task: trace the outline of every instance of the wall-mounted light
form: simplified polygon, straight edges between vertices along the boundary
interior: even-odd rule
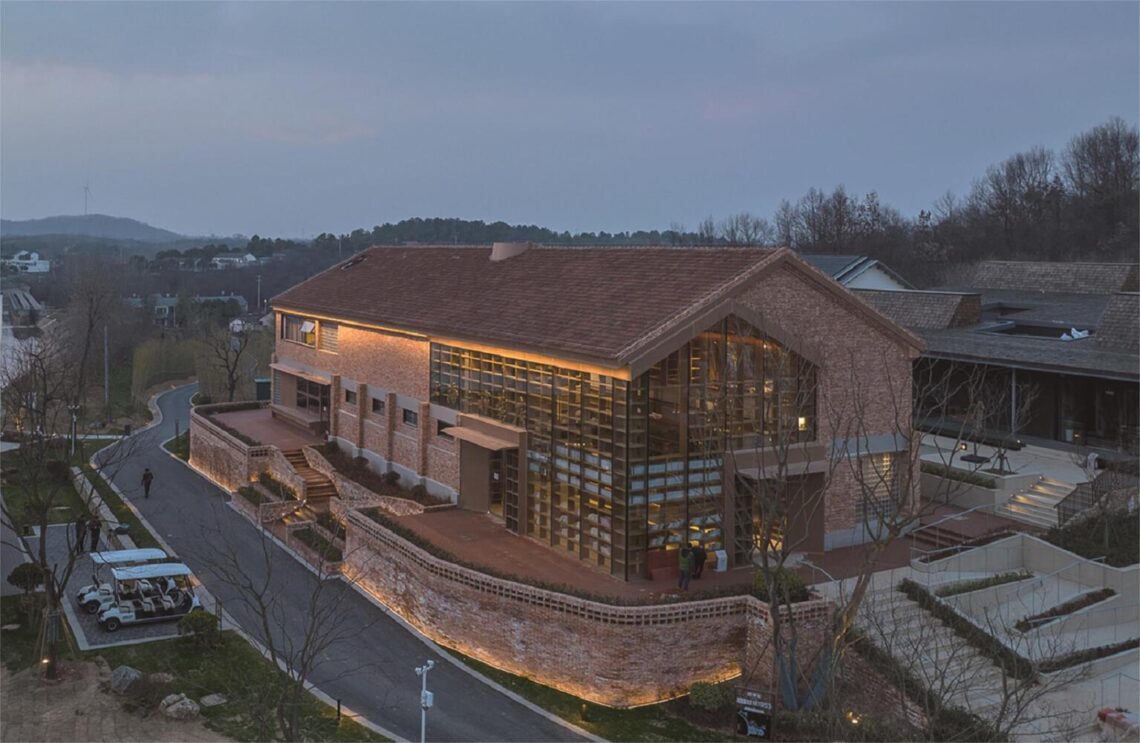
[[[807,417],[803,416],[798,416],[798,430],[802,432],[807,431],[808,427],[808,421]]]

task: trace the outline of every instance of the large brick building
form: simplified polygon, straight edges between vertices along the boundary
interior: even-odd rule
[[[898,430],[910,413],[911,367],[921,341],[786,249],[560,248],[498,243],[493,247],[371,248],[273,298],[277,326],[272,405],[274,416],[323,432],[380,471],[398,471],[403,483],[417,483],[469,510],[492,512],[508,530],[539,540],[621,578],[646,575],[682,543],[697,541],[737,562],[749,554],[759,516],[743,485],[772,477],[775,470],[820,504],[794,526],[804,549],[825,550],[862,541],[874,494],[857,484],[859,467],[873,468],[886,487],[912,481],[891,474],[911,462]]]

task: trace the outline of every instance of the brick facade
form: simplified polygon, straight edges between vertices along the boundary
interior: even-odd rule
[[[918,352],[917,340],[883,318],[874,308],[791,257],[738,283],[722,300],[752,316],[745,319],[817,365],[818,388],[816,445],[828,452],[838,443],[888,438],[895,442],[909,431],[912,388],[911,365]],[[433,493],[457,500],[461,482],[459,442],[437,433],[440,421],[429,404],[431,340],[426,336],[340,322],[337,353],[278,339],[276,361],[329,376],[331,383],[330,435],[368,459],[376,470],[397,470],[404,485],[423,484]],[[823,545],[829,549],[863,540],[857,504],[862,495],[855,462],[834,467],[824,494]],[[653,352],[665,355],[686,340],[667,333],[674,347]],[[917,457],[902,453],[899,460],[917,468]],[[357,391],[356,404],[345,402],[344,389]],[[415,426],[404,421],[405,409],[419,416]],[[372,411],[372,398],[384,399],[383,412]],[[917,485],[917,472],[902,480]],[[693,329],[705,321],[693,318]],[[732,503],[726,500],[726,514],[732,511]]]
[[[751,683],[770,687],[774,677],[768,642],[771,623],[766,605],[749,595],[654,606],[612,606],[496,578],[436,558],[355,511],[348,516],[345,560],[342,571],[429,638],[497,667],[604,705],[626,707],[656,702],[686,693],[694,682],[727,680],[747,672]],[[804,662],[815,652],[831,614],[831,605],[822,601],[809,601],[794,607]]]

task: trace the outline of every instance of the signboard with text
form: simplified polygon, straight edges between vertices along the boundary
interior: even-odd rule
[[[736,687],[736,731],[738,735],[765,740],[769,740],[771,736],[771,722],[773,707],[771,695],[765,692],[745,687]]]

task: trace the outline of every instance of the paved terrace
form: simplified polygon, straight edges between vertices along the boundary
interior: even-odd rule
[[[519,536],[507,531],[502,522],[489,515],[455,509],[401,517],[395,520],[464,562],[527,582],[538,582],[563,585],[576,590],[621,600],[665,600],[683,593],[676,587],[676,579],[654,581],[638,579],[627,582],[611,576],[597,568],[528,537]],[[711,570],[712,562],[706,562],[703,577],[692,581],[687,596],[695,596],[704,591],[751,585],[753,571],[747,567],[720,573]]]
[[[283,451],[299,449],[307,445],[320,445],[324,441],[302,428],[284,422],[273,417],[267,408],[218,413],[209,417],[213,420],[222,423],[263,444],[276,446]]]

